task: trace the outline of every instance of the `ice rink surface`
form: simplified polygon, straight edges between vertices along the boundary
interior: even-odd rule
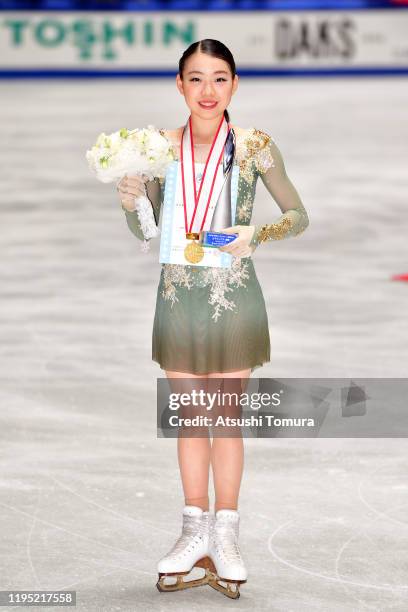
[[[151,358],[151,336],[159,272],[157,240],[146,255],[127,226],[114,186],[97,182],[86,166],[85,155],[99,132],[147,125],[174,128],[184,124],[189,112],[172,79],[107,81],[32,81],[0,83],[2,148],[1,155],[1,439],[0,488],[1,590],[76,589],[78,611],[200,611],[233,609],[287,612],[405,612],[408,608],[408,479],[406,439],[246,439],[245,469],[239,507],[241,515],[240,545],[250,576],[234,603],[207,586],[176,593],[159,593],[155,587],[157,561],[173,544],[180,531],[183,501],[174,440],[156,439],[156,379],[164,374]],[[408,358],[408,284],[389,280],[393,274],[408,272],[407,210],[408,178],[408,81],[403,78],[243,79],[229,108],[232,123],[269,132],[281,149],[288,173],[299,192],[311,219],[307,231],[297,238],[260,245],[253,257],[267,305],[271,340],[271,362],[255,372],[257,377],[406,378]],[[273,222],[281,213],[259,180],[253,222]]]

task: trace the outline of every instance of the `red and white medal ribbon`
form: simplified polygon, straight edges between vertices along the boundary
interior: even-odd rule
[[[191,115],[184,129],[181,141],[181,173],[184,211],[185,233],[199,232],[210,227],[214,206],[209,214],[210,203],[217,202],[222,186],[222,182],[218,182],[218,189],[215,185],[218,172],[223,172],[221,161],[223,157],[224,149],[230,126],[223,115],[215,135],[204,167],[202,179],[198,190],[196,184],[194,154],[194,145],[192,133]]]

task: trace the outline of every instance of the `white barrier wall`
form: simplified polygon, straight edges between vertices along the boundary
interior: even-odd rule
[[[0,12],[0,72],[4,75],[21,71],[30,73],[38,71],[54,73],[61,71],[96,73],[113,73],[123,71],[138,73],[175,72],[180,55],[190,43],[203,38],[221,39],[231,49],[241,72],[318,71],[408,72],[408,10],[373,11],[231,12],[40,12]]]

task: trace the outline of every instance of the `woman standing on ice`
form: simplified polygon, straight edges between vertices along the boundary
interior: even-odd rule
[[[224,390],[238,380],[246,382],[253,371],[270,360],[270,342],[267,316],[263,294],[250,255],[260,243],[296,236],[305,230],[309,223],[307,213],[295,188],[286,173],[281,153],[271,136],[257,128],[242,128],[230,123],[227,108],[239,84],[233,55],[221,41],[206,38],[189,46],[180,59],[176,85],[191,113],[186,124],[174,130],[159,130],[171,143],[178,166],[181,203],[184,195],[185,235],[185,263],[163,263],[158,288],[152,340],[152,357],[166,373],[174,390],[185,391],[189,380],[193,388],[195,379],[205,379],[210,387],[214,379],[223,379]],[[243,468],[243,436],[227,437],[198,437],[178,437],[178,458],[185,499],[182,534],[171,550],[158,564],[159,590],[173,590],[206,583],[234,598],[239,596],[238,584],[247,580],[247,572],[238,547],[238,500]],[[196,242],[200,230],[210,228],[204,224],[206,211],[220,196],[220,191],[210,189],[219,173],[225,173],[226,160],[238,167],[235,220],[221,231],[239,235],[220,249],[233,256],[231,268],[198,266],[202,252]],[[152,203],[158,224],[167,178],[144,183],[137,177],[125,177],[119,184],[118,189],[129,228],[139,239],[144,240],[134,202],[136,197],[146,192]],[[256,185],[259,176],[283,214],[271,224],[250,225]],[[215,494],[215,517],[209,511],[208,481],[210,464],[213,471]],[[190,572],[194,566],[206,567],[206,575],[202,580],[185,582],[182,577]],[[167,574],[177,576],[176,585],[166,587],[164,578]],[[198,192],[192,202],[185,195]],[[231,171],[229,189],[221,192],[231,194]],[[206,196],[201,202],[200,192]],[[229,586],[235,582],[235,591]]]

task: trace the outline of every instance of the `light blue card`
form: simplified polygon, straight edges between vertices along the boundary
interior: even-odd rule
[[[184,247],[176,243],[176,238],[186,244],[184,226],[177,231],[173,220],[180,215],[182,207],[182,202],[176,203],[177,182],[181,179],[178,175],[181,171],[181,163],[175,159],[169,166],[166,173],[162,220],[159,261],[161,263],[169,263],[200,266],[209,266],[227,268],[231,267],[232,259],[232,255],[221,251],[212,247],[203,247],[205,254],[201,262],[194,264],[189,263],[184,257],[183,253]],[[236,212],[239,172],[239,166],[234,164],[232,168],[231,185],[231,211],[232,225],[234,225]],[[202,167],[204,164],[196,163],[196,166]]]

